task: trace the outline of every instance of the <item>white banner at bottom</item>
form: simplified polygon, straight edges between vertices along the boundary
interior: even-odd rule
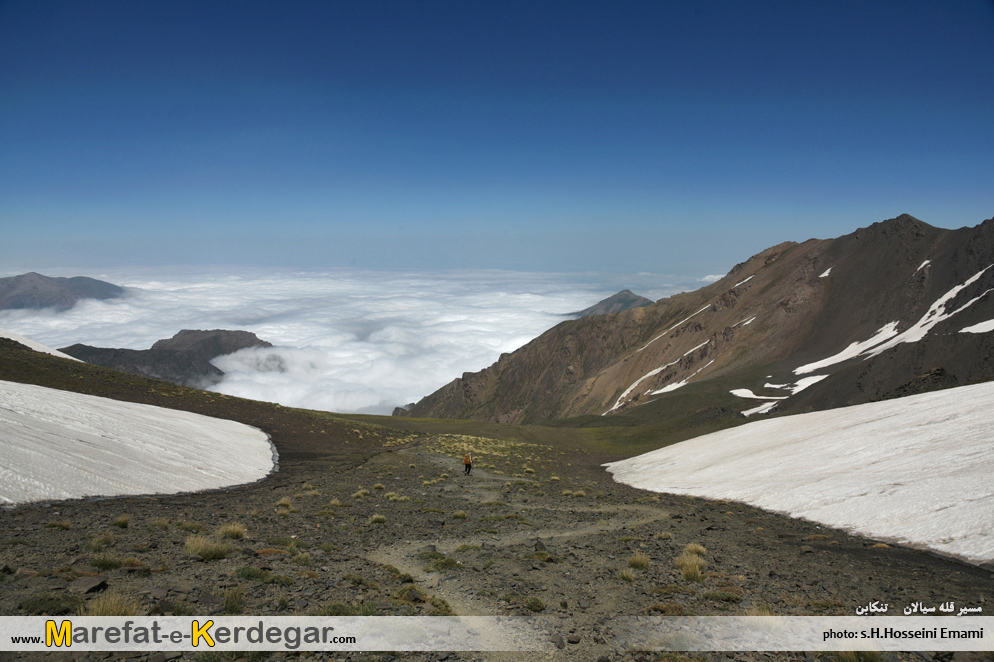
[[[197,617],[32,617],[0,616],[0,651],[285,651],[528,651],[548,648],[547,638],[532,627],[528,617],[403,617],[235,616]]]

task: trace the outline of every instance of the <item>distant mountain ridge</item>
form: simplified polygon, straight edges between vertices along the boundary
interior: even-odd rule
[[[414,417],[472,418],[513,424],[588,415],[667,416],[691,406],[720,417],[824,409],[994,378],[994,332],[961,332],[982,329],[994,319],[994,218],[972,228],[938,229],[906,214],[834,239],[778,244],[735,266],[723,279],[694,292],[682,293],[645,307],[563,322],[484,370],[466,374],[421,400],[409,412]]]
[[[165,380],[180,385],[200,388],[218,383],[225,374],[210,362],[215,358],[251,347],[273,347],[271,343],[260,339],[253,333],[245,331],[219,330],[182,330],[171,338],[159,340],[148,350],[101,348],[77,344],[58,350],[86,362],[142,376]]]
[[[625,289],[583,310],[570,314],[570,316],[579,317],[617,313],[625,310],[652,305],[654,302],[647,298],[635,294],[629,290]]]
[[[0,279],[0,309],[37,309],[53,307],[60,310],[71,309],[80,299],[109,299],[122,296],[125,292],[124,288],[107,282],[87,277],[49,277],[33,272]]]

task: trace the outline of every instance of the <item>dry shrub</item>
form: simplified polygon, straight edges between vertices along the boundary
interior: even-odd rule
[[[234,550],[230,545],[210,537],[197,535],[187,537],[185,544],[186,551],[190,554],[198,555],[205,560],[214,560],[224,558]]]
[[[127,596],[111,591],[106,591],[90,601],[78,613],[82,616],[135,616],[139,614],[141,607],[137,601]]]
[[[247,535],[247,529],[243,524],[237,523],[231,523],[223,525],[219,530],[218,533],[222,538],[237,539],[244,539]]]
[[[636,552],[627,561],[629,567],[641,570],[647,569],[650,563],[650,559],[648,555],[642,552]]]
[[[675,563],[685,580],[698,582],[703,580],[703,573],[706,567],[706,561],[700,556],[694,553],[690,553],[685,551],[682,555],[676,558]]]

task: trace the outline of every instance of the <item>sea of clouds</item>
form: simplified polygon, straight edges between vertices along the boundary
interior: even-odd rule
[[[694,286],[694,279],[679,280],[657,274],[616,275],[533,273],[498,271],[404,272],[339,270],[306,272],[241,268],[141,268],[94,271],[45,271],[52,276],[87,275],[127,287],[127,297],[104,301],[84,300],[68,311],[0,310],[0,326],[56,348],[81,343],[101,347],[147,349],[158,339],[171,337],[181,329],[237,329],[250,331],[277,347],[246,350],[214,360],[226,377],[210,390],[292,406],[342,412],[390,414],[394,407],[416,401],[464,373],[482,369],[578,311],[626,287],[654,300]]]

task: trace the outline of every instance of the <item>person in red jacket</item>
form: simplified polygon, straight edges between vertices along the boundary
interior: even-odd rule
[[[467,476],[471,474],[472,466],[472,453],[466,453],[464,460],[464,467],[465,471],[464,472]]]

